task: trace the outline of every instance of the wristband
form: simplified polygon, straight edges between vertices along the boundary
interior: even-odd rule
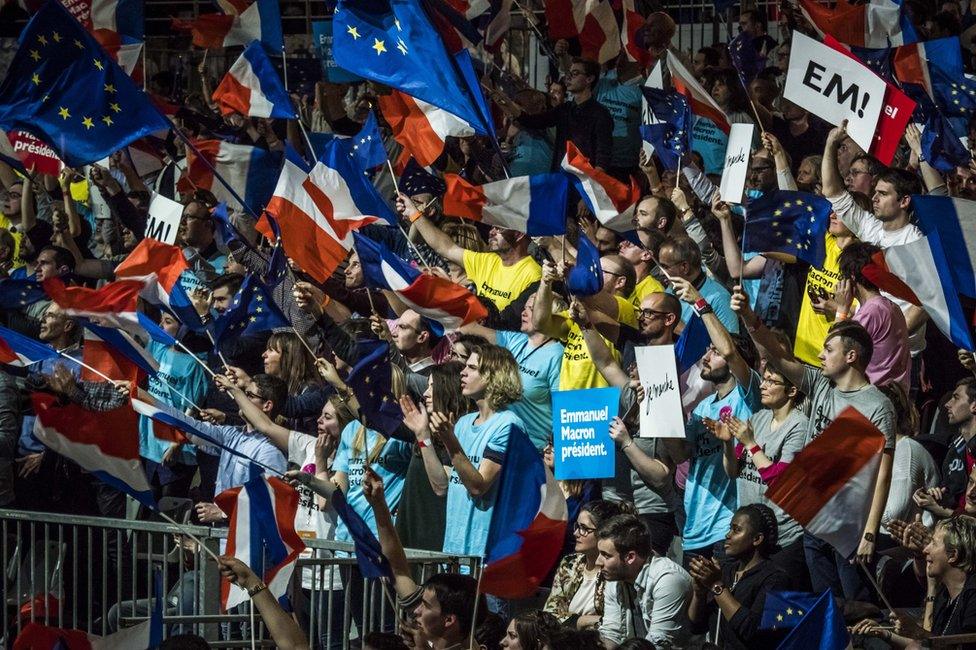
[[[924,602],[930,602],[934,603],[936,599],[936,596],[932,595],[930,596],[926,596],[924,600]]]
[[[431,447],[431,442],[429,438],[423,439],[419,439],[418,437],[418,444],[421,449]]]
[[[760,330],[763,326],[763,322],[758,319],[755,325],[747,325],[746,328],[750,334],[755,333]]]
[[[747,450],[749,451],[749,452],[753,457],[760,452],[762,452],[762,448],[757,444],[755,444]]]
[[[863,536],[864,541],[865,541],[873,543],[875,540],[875,536],[873,533],[869,532],[865,532]]]
[[[412,223],[413,223],[423,216],[422,212],[419,210],[408,216],[407,217],[411,224]]]
[[[259,581],[256,585],[251,588],[245,590],[249,596],[253,600],[254,596],[268,588],[266,584],[262,581]]]
[[[625,451],[626,449],[634,444],[632,439],[630,442],[625,445],[621,447],[621,451]]]
[[[322,301],[319,306],[324,309],[324,308],[330,304],[332,300],[331,298],[332,297],[327,294],[323,294],[324,296]]]
[[[849,314],[847,312],[843,311],[838,311],[835,315],[835,320],[840,321],[846,320],[847,319]]]
[[[693,304],[693,308],[697,315],[700,317],[708,313],[712,313],[713,311],[711,307],[707,301],[703,298],[700,298]]]

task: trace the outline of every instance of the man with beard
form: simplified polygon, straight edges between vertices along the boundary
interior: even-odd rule
[[[408,218],[435,252],[448,261],[463,267],[466,275],[477,288],[477,295],[487,298],[499,311],[500,326],[514,329],[518,328],[521,311],[527,298],[534,293],[542,274],[540,265],[527,253],[531,238],[524,233],[514,230],[492,227],[489,232],[487,252],[478,252],[464,248],[455,242],[416,206],[410,198],[401,193],[397,203],[398,210]]]

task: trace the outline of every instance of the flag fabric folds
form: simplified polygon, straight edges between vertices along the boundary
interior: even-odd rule
[[[753,44],[751,35],[746,32],[741,32],[729,42],[729,57],[732,67],[736,70],[743,88],[748,89],[749,85],[766,66],[766,58],[760,55]]]
[[[595,168],[570,140],[567,144],[567,151],[561,165],[563,170],[568,174],[592,213],[602,225],[619,233],[633,230],[632,219],[633,210],[641,195],[641,190],[632,178],[629,186],[606,173]]]
[[[795,259],[800,259],[818,268],[822,266],[825,255],[825,236],[832,208],[829,201],[815,195],[797,191],[771,190],[748,204],[743,239],[744,252],[776,253]]]
[[[511,432],[503,468],[499,480],[498,493],[489,528],[486,546],[485,566],[481,579],[481,591],[503,598],[524,598],[532,595],[559,559],[568,521],[568,509],[566,500],[552,474],[544,464],[540,455],[524,432],[517,429]]]
[[[567,274],[566,283],[567,291],[574,296],[585,297],[597,294],[603,287],[603,275],[600,264],[600,254],[595,245],[588,239],[584,233],[580,232],[578,237],[576,261],[574,265]]]
[[[578,39],[582,57],[604,63],[616,57],[621,49],[621,37],[613,7],[608,0],[545,0],[545,10],[550,39]]]
[[[443,154],[446,138],[450,136],[463,137],[474,135],[475,131],[472,125],[448,111],[394,89],[389,95],[381,95],[378,99],[379,107],[391,129],[394,139],[424,167],[430,166]]]
[[[281,157],[279,153],[248,145],[230,143],[220,140],[195,141],[196,152],[193,148],[187,148],[187,165],[184,176],[179,183],[180,191],[189,192],[196,188],[210,190],[218,200],[226,203],[235,210],[243,210],[242,199],[251,214],[259,214],[273,193],[277,176],[281,167]],[[217,178],[218,173],[231,187],[233,191],[225,187]]]
[[[150,238],[145,238],[139,242],[126,258],[115,269],[116,277],[120,279],[141,280],[145,282],[145,288],[141,296],[151,303],[163,306],[188,327],[194,331],[202,331],[204,326],[179,278],[189,269],[182,251],[179,247],[162,243]],[[148,329],[142,320],[143,329]]]
[[[846,559],[856,550],[868,516],[885,440],[883,434],[864,416],[853,407],[846,407],[822,433],[797,454],[788,467],[767,489],[766,496],[778,505],[808,532],[829,543]]]
[[[299,492],[279,478],[259,475],[247,481],[244,485],[229,489],[216,496],[215,503],[230,518],[225,554],[239,559],[248,565],[263,581],[276,599],[281,599],[285,594],[299,554],[305,549],[305,545],[295,530],[295,518],[299,503]],[[221,585],[221,607],[226,611],[247,600],[247,593],[243,589],[223,579]]]
[[[23,309],[35,303],[48,298],[40,283],[35,280],[8,278],[0,281],[0,309]]]
[[[909,16],[904,13],[901,0],[870,0],[865,3],[854,4],[844,0],[838,0],[833,9],[814,0],[799,0],[799,8],[801,12],[820,35],[828,34],[849,45],[872,48],[896,47],[915,42],[918,38]]]
[[[938,234],[948,262],[949,270],[957,291],[969,297],[976,298],[976,201],[956,198],[921,195],[912,195],[912,201],[919,226],[926,235],[934,233]]]
[[[213,334],[215,347],[228,337],[235,336],[243,336],[277,328],[289,328],[291,324],[271,297],[270,292],[257,277],[248,274],[226,312],[213,322]]]
[[[621,44],[629,60],[639,63],[642,68],[647,68],[653,61],[651,53],[641,44],[641,32],[645,25],[645,17],[636,10],[634,0],[621,0],[622,23],[620,32]]]
[[[91,412],[78,405],[57,406],[54,395],[35,393],[31,397],[36,416],[34,435],[48,448],[74,461],[103,481],[128,494],[146,506],[155,509],[156,504],[144,472],[139,454],[138,421],[137,415],[128,404],[108,412]]]
[[[352,390],[360,406],[360,412],[364,416],[366,425],[389,438],[403,422],[403,412],[393,395],[392,386],[392,372],[389,355],[390,347],[388,342],[377,339],[363,339],[356,342],[358,361],[349,373],[346,383]]]
[[[844,650],[852,647],[851,640],[842,612],[836,602],[831,590],[827,589],[816,601],[778,647],[778,650]]]
[[[206,49],[216,49],[233,46],[244,46],[254,40],[261,40],[271,51],[282,51],[284,44],[279,5],[277,0],[256,0],[238,14],[203,14],[191,21],[174,21],[174,26],[179,29],[189,29],[192,33],[193,45]]]
[[[675,90],[681,94],[687,99],[691,112],[695,115],[710,119],[723,131],[728,134],[731,128],[731,123],[727,115],[715,102],[710,95],[680,61],[676,55],[669,51],[666,59],[668,68],[671,74],[671,80]]]
[[[48,2],[34,15],[21,35],[19,47],[0,86],[0,127],[7,131],[21,129],[30,132],[54,148],[58,155],[68,166],[77,167],[102,159],[131,142],[156,131],[168,128],[169,123],[150,102],[149,98],[81,26],[59,2]]]
[[[333,19],[333,52],[338,66],[360,76],[383,84],[439,107],[467,122],[480,135],[494,134],[489,113],[465,50],[452,57],[417,0],[340,0]]]
[[[319,165],[313,168],[311,174],[324,192],[331,198],[333,194],[341,196],[347,193],[352,202],[351,205],[335,204],[336,213],[345,218],[358,217],[366,215],[377,218],[389,225],[395,225],[398,216],[382,197],[365,173],[366,168],[361,165],[361,159],[348,149],[348,140],[333,139],[319,154]],[[322,177],[318,177],[327,169],[332,172]]]
[[[337,514],[346,526],[355,546],[355,555],[360,572],[364,577],[372,579],[379,578],[393,578],[393,573],[388,560],[382,553],[380,544],[369,527],[359,514],[349,505],[344,495],[340,489],[336,489],[331,498],[331,503]]]
[[[442,201],[444,214],[483,222],[501,228],[516,230],[532,236],[541,236],[565,234],[565,209],[567,197],[568,182],[565,174],[552,173],[511,178],[475,186],[456,174],[446,174],[444,179],[448,187]]]
[[[141,330],[137,309],[139,296],[146,290],[147,282],[142,279],[123,279],[108,283],[97,289],[77,286],[66,286],[61,279],[54,277],[44,281],[43,286],[50,298],[69,315],[83,317],[96,318],[115,327],[120,327],[138,334]]]
[[[701,318],[694,314],[686,324],[675,346],[675,354],[677,358],[678,372],[683,375],[702,359],[711,343],[711,339]]]
[[[649,110],[656,121],[653,123],[641,125],[640,130],[643,139],[652,145],[663,165],[668,169],[678,171],[681,156],[690,150],[691,112],[687,99],[679,93],[643,86],[642,91]]]
[[[213,93],[212,98],[218,105],[222,114],[226,116],[234,113],[254,117],[291,119],[297,116],[289,97],[261,42],[256,40],[251,42],[226,74]]]
[[[819,598],[814,594],[803,592],[780,592],[770,591],[766,593],[759,629],[789,629],[795,627],[812,608]]]
[[[423,316],[441,323],[445,329],[452,330],[487,317],[487,310],[475,296],[461,286],[439,277],[421,272],[393,253],[382,244],[355,233],[355,244],[362,268],[366,285],[373,288],[394,291],[406,305]]]
[[[46,344],[7,328],[0,326],[0,363],[12,366],[24,367],[45,359],[54,359],[60,356],[54,348]]]

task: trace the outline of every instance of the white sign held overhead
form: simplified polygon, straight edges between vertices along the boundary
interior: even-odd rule
[[[859,62],[811,38],[797,32],[794,36],[783,97],[833,125],[840,125],[843,120],[848,119],[848,134],[865,152],[870,149],[884,102],[886,83],[871,70]]]
[[[159,194],[154,194],[150,204],[145,236],[170,245],[175,244],[182,216],[183,206],[179,203],[171,200]]]
[[[643,388],[645,397],[639,406],[640,412],[640,437],[653,438],[685,438],[685,420],[683,414],[676,361],[673,345],[635,347],[635,353],[640,384]]]
[[[748,171],[754,130],[754,124],[735,123],[731,125],[725,157],[724,167],[720,185],[720,197],[722,201],[729,203],[741,203]]]

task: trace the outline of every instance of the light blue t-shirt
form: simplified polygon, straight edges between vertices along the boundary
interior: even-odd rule
[[[496,341],[499,346],[508,349],[513,355],[518,363],[523,389],[523,398],[511,405],[507,408],[522,419],[526,428],[525,432],[537,449],[542,450],[546,445],[550,436],[552,425],[551,394],[559,389],[560,369],[564,347],[558,340],[551,340],[536,349],[530,345],[528,335],[522,332],[498,331],[496,335]]]
[[[725,155],[728,143],[728,136],[711,119],[703,117],[694,117],[691,138],[691,148],[702,155],[704,166],[705,174],[722,174],[724,169]]]
[[[735,334],[739,333],[739,320],[737,315],[730,307],[731,293],[720,283],[708,275],[699,290],[700,295],[709,303],[720,322],[729,332]],[[681,305],[682,309],[681,318],[684,323],[688,323],[695,314],[692,304],[682,301]],[[669,286],[666,292],[674,294],[673,288]]]
[[[447,493],[446,518],[447,524],[442,552],[463,555],[484,555],[492,514],[498,491],[498,477],[494,482],[490,490],[481,498],[474,498],[469,495],[456,471],[452,468]],[[484,459],[503,464],[510,434],[513,428],[524,430],[524,425],[521,419],[511,411],[503,411],[495,414],[482,424],[474,424],[479,413],[475,412],[462,416],[455,425],[455,434],[465,454],[476,469]]]
[[[353,444],[358,431],[364,426],[356,420],[346,425],[340,435],[340,440],[332,466],[333,471],[346,473],[348,480],[348,489],[345,495],[347,503],[360,515],[374,533],[377,534],[375,515],[372,508],[367,502],[362,489],[362,483],[367,460],[378,441],[379,434],[371,429],[365,429],[365,440],[364,449],[354,454]],[[391,512],[395,512],[399,503],[408,466],[410,462],[412,450],[410,443],[391,438],[387,440],[370,466],[383,481],[387,504]],[[345,524],[340,518],[336,525],[335,540],[351,543],[352,539]]]
[[[715,437],[703,424],[703,418],[718,420],[725,410],[744,422],[760,407],[760,377],[753,370],[749,386],[744,389],[739,384],[722,399],[715,395],[699,403],[694,410],[686,427],[686,439],[691,449],[691,456],[685,488],[684,503],[686,519],[682,536],[684,549],[699,549],[710,545],[724,538],[728,531],[731,520],[737,505],[736,481],[729,477],[723,465],[724,443]]]
[[[188,354],[179,350],[151,340],[146,347],[159,366],[159,375],[166,383],[155,377],[149,377],[148,392],[156,399],[182,410],[190,406],[171,386],[196,403],[201,405],[208,389],[208,377],[202,367]],[[143,415],[139,415],[140,456],[161,464],[163,455],[172,443],[157,437],[153,432],[153,419]],[[194,447],[185,444],[176,460],[184,464],[195,464]]]
[[[509,163],[509,172],[513,177],[547,173],[551,170],[553,157],[552,145],[544,134],[537,133],[524,129],[515,136]]]
[[[642,104],[641,80],[638,76],[624,83],[618,82],[617,70],[610,70],[597,83],[595,87],[596,100],[609,111],[613,120],[611,165],[619,167],[628,167],[637,165],[641,142],[640,132]]]

